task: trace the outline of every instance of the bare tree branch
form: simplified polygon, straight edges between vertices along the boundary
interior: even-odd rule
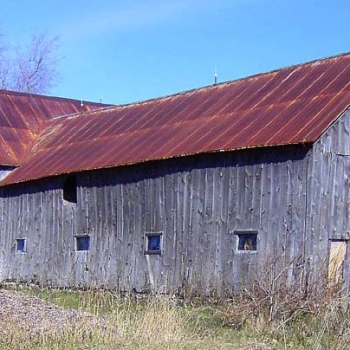
[[[38,93],[46,93],[53,87],[58,78],[58,74],[56,66],[58,60],[57,56],[58,42],[58,37],[49,38],[44,35],[33,36],[28,46],[24,48],[20,46],[10,50],[2,49],[0,36],[0,88],[10,89],[11,90]]]
[[[9,51],[9,47],[6,42],[6,39],[4,33],[0,31],[0,88],[3,89],[7,87],[8,86],[10,70],[10,60],[8,56]]]

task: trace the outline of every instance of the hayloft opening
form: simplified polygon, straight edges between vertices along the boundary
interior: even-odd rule
[[[76,251],[89,251],[90,247],[90,236],[86,235],[81,235],[83,236],[76,236]]]
[[[237,246],[238,251],[257,251],[257,238],[258,232],[256,231],[235,231],[235,233],[238,237],[238,248]]]
[[[26,239],[24,238],[19,238],[17,239],[16,240],[16,251],[20,253],[26,252]]]
[[[146,240],[147,240],[146,244],[146,248],[145,253],[148,254],[161,254],[162,248],[162,233],[146,233]]]
[[[71,175],[66,178],[65,179],[63,183],[63,199],[68,202],[71,203],[77,203],[77,182],[76,175]]]

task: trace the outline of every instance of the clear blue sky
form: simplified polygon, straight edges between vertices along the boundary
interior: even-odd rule
[[[118,104],[140,101],[212,84],[216,66],[219,82],[231,80],[246,76],[349,51],[350,47],[350,0],[344,0],[142,0],[119,1],[115,0],[30,0],[5,1],[1,6],[0,25],[11,43],[27,43],[32,34],[43,33],[60,36],[61,47],[57,55],[64,57],[57,66],[62,77],[50,94],[59,96],[94,101]]]

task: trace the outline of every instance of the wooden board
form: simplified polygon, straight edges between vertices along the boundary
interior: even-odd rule
[[[342,282],[343,267],[346,251],[346,241],[332,241],[330,245],[329,263],[328,268],[328,280],[329,284],[332,289],[339,287]]]

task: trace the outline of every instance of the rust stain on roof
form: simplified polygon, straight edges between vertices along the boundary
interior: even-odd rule
[[[17,101],[20,97],[10,95],[6,98],[0,92],[0,146],[10,140],[8,150],[3,156],[2,163],[9,159],[18,161],[21,166],[2,181],[2,185],[77,171],[110,167],[208,152],[315,142],[320,136],[350,105],[350,53],[282,69],[234,81],[198,89],[166,97],[128,105],[117,106],[89,111],[98,104],[81,111],[77,101],[57,101],[51,98],[35,97],[33,102],[28,104],[28,97],[22,96],[22,102]],[[12,112],[16,115],[14,119],[9,117]],[[76,112],[76,114],[58,117],[62,115]],[[26,139],[29,146],[24,146]]]
[[[27,156],[28,151],[31,149],[39,134],[49,120],[57,116],[92,110],[97,108],[101,108],[101,104],[88,102],[81,105],[81,101],[61,98],[15,92],[4,90],[0,90],[0,145],[1,149],[0,158],[0,165],[16,166],[21,165],[23,158]]]

